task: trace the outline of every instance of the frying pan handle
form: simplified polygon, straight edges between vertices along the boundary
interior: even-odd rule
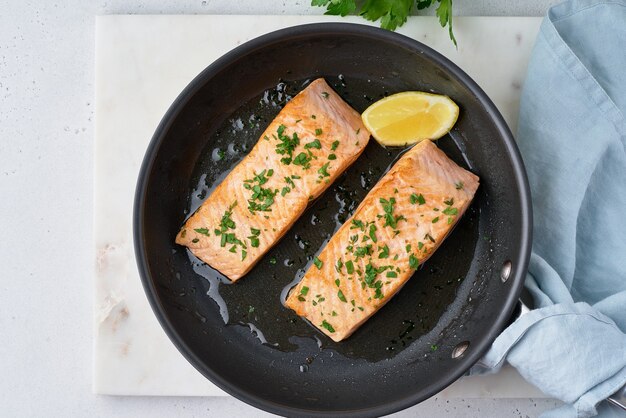
[[[625,411],[626,411],[626,385],[625,385],[607,399],[609,403]]]
[[[626,411],[626,384],[613,394],[606,399],[611,404]],[[527,313],[530,312],[530,308],[519,298],[517,305],[511,318],[510,323],[515,322],[518,318]]]

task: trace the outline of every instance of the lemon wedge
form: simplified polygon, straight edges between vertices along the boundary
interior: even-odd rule
[[[459,107],[447,96],[415,91],[409,91],[391,95],[372,104],[362,113],[362,120],[372,136],[383,146],[403,146],[417,143],[425,139],[437,139],[449,132],[457,120],[459,113]]]

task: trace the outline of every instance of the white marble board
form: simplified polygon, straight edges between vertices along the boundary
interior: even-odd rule
[[[134,395],[220,396],[225,394],[196,371],[178,352],[160,327],[148,304],[139,279],[132,246],[132,206],[136,178],[147,145],[158,123],[171,103],[193,77],[221,55],[243,42],[270,31],[298,24],[337,20],[363,23],[357,18],[340,19],[327,16],[255,16],[251,15],[153,16],[133,16],[112,15],[96,17],[96,109],[94,211],[94,256],[96,265],[94,311],[94,355],[93,392],[99,394]],[[412,17],[399,31],[432,47],[452,60],[473,77],[492,99],[514,132],[516,128],[520,89],[524,79],[528,60],[541,18],[513,17],[460,17],[455,19],[455,33],[459,43],[457,51],[433,17]],[[510,367],[495,376],[462,378],[442,392],[438,397],[541,397],[545,395],[527,383]]]

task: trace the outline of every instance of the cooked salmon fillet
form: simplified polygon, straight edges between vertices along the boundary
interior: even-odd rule
[[[334,235],[298,284],[289,293],[286,305],[305,318],[335,341],[341,341],[350,335],[398,292],[414,273],[415,269],[432,255],[449,233],[470,204],[479,185],[478,177],[457,165],[430,141],[423,141],[405,153],[383,178],[376,184],[357,208],[354,214]]]
[[[176,243],[187,246],[193,254],[235,282],[246,274],[283,235],[306,209],[308,202],[319,196],[363,151],[369,141],[369,134],[363,125],[359,114],[340,98],[323,79],[317,79],[287,103],[263,133],[251,151],[226,177],[200,207],[186,222],[176,236]]]

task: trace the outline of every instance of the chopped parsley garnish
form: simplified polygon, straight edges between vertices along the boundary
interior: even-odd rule
[[[383,250],[379,253],[378,258],[380,259],[384,259],[389,257],[389,249],[386,243],[384,247],[379,247],[380,250]]]
[[[194,231],[200,234],[204,235],[209,236],[209,230],[206,228],[196,228],[198,229],[194,229]]]
[[[346,268],[348,274],[353,274],[354,272],[354,265],[352,260],[347,260],[345,264]]]
[[[323,262],[317,257],[315,257],[313,261],[314,265],[319,269],[317,270],[321,270],[322,266],[323,266]]]
[[[428,233],[426,233],[424,237],[424,238],[429,240],[434,243],[435,241],[433,237]]]
[[[448,206],[452,206],[454,204],[454,200],[455,199],[451,198],[447,200],[443,200],[445,201],[443,203]]]
[[[327,92],[323,92],[321,93],[322,97],[324,97],[326,100],[329,96],[329,93]]]
[[[274,265],[278,262],[277,261],[275,257],[271,257],[269,260],[269,263],[273,265]]]
[[[436,217],[432,219],[432,222],[433,224],[438,222],[439,221],[439,217]]]
[[[247,252],[246,250],[242,250],[242,256],[241,260],[244,261],[247,256]]]
[[[293,164],[301,166],[305,169],[311,168],[310,167],[310,162],[312,158],[313,157],[303,152],[300,152],[293,160]]]
[[[363,231],[365,230],[365,226],[363,222],[362,221],[357,219],[354,219],[351,221],[352,225],[350,228],[351,229],[355,229],[357,228]]]
[[[341,268],[343,267],[343,263],[341,259],[338,259],[336,263],[335,268],[338,273],[341,273]]]
[[[397,273],[393,271],[390,271],[386,273],[386,277],[391,278],[397,278]]]
[[[261,231],[259,229],[251,228],[251,235],[247,237],[249,239],[251,246],[255,248],[259,246],[259,236]]]
[[[318,168],[318,172],[320,176],[320,178],[329,177],[330,175],[327,170],[329,167],[330,162],[326,162],[319,170]]]
[[[409,258],[409,267],[412,269],[417,269],[419,266],[419,261],[417,257],[416,258],[414,254],[411,254]]]
[[[457,190],[462,190],[464,187],[464,183],[461,181],[457,182],[459,183],[455,183],[455,186]]]
[[[281,160],[282,163],[287,165],[291,163],[293,156],[293,152],[299,144],[299,139],[296,132],[294,132],[292,138],[285,134],[286,126],[281,124],[277,129],[277,139],[281,142],[276,145],[276,152],[281,155],[286,155]]]
[[[329,332],[334,333],[335,331],[334,327],[329,323],[325,320],[323,320],[320,326],[321,326],[329,331]]]
[[[312,114],[314,115],[311,115],[312,120],[313,119],[316,119],[316,115]]]
[[[340,143],[340,141],[337,140],[333,141],[333,142],[331,146],[331,151],[335,151],[339,145]]]
[[[333,310],[331,313],[331,316],[335,317],[336,315],[337,317],[337,313]]]
[[[322,134],[323,132],[321,128],[316,128],[315,131],[315,135],[318,136]]]
[[[301,291],[300,289],[300,293],[302,296],[306,296],[308,294],[309,290],[310,289],[306,286],[302,286]]]
[[[278,190],[271,191],[273,190],[267,188],[263,188],[258,185],[256,185],[251,188],[253,192],[250,199],[248,201],[249,205],[248,206],[249,211],[253,214],[257,211],[267,212],[272,210],[270,208],[274,201],[274,197]]]
[[[328,156],[328,160],[336,160],[336,158],[337,158],[335,154],[333,153],[334,154],[329,154]]]
[[[345,303],[347,303],[347,301],[342,291],[340,290],[339,289],[337,295],[340,300]]]
[[[369,230],[369,236],[374,243],[378,242],[377,241],[376,233],[377,227],[373,224],[371,224]]]
[[[451,216],[459,214],[458,213],[458,209],[456,208],[451,207],[447,207],[441,212],[446,215],[451,215]]]
[[[424,245],[421,241],[419,242],[418,243],[418,250],[423,250],[421,249],[425,246]]]
[[[389,226],[394,229],[398,228],[397,227],[397,223],[401,220],[405,220],[404,216],[400,215],[394,217],[393,213],[394,209],[394,206],[396,202],[395,198],[391,197],[389,200],[382,198],[379,199],[385,213],[384,218],[385,218],[385,222],[384,226]]]
[[[430,348],[431,348],[431,351],[437,351],[438,347],[437,345],[433,344],[432,344]]]
[[[321,149],[321,144],[319,140],[317,139],[314,140],[304,145],[305,150],[306,149],[310,149],[312,148],[317,149]]]
[[[366,255],[370,255],[371,251],[371,244],[367,244],[366,246],[360,247],[356,247],[354,251],[354,253],[357,258],[361,257],[365,257]]]
[[[234,201],[225,212],[220,221],[220,229],[214,229],[214,234],[221,237],[220,247],[225,247],[227,243],[234,245],[228,250],[236,253],[236,245],[242,246],[242,256],[245,252],[246,246],[242,241],[238,239],[234,233],[227,232],[229,230],[233,230],[236,228],[236,224],[231,217],[232,213],[232,209],[237,205],[237,201]]]
[[[411,252],[411,244],[407,244],[405,248],[406,248],[406,252],[409,253]]]
[[[341,284],[340,279],[336,279],[335,282],[336,286],[339,287],[340,285]]]
[[[301,178],[296,176],[287,177],[283,177],[288,186],[284,186],[281,191],[281,196],[283,196],[283,197],[293,189],[295,189],[295,184],[292,179],[293,178]]]
[[[420,206],[421,205],[425,204],[425,199],[422,194],[416,195],[418,194],[412,193],[410,196],[410,203],[412,204],[416,204],[417,202]]]
[[[199,239],[198,238],[194,238],[192,241],[192,243],[198,243],[199,241]]]

